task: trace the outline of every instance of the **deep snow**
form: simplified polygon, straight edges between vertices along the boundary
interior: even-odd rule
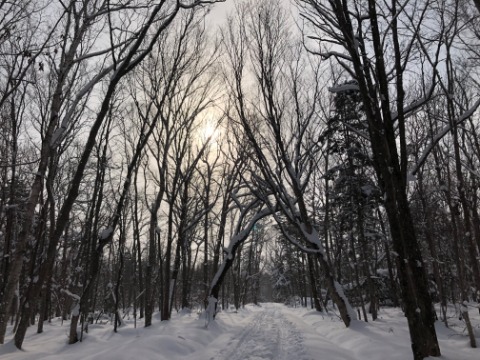
[[[141,321],[137,321],[137,328],[133,328],[133,318],[125,319],[125,324],[115,335],[111,323],[96,324],[91,326],[82,343],[66,345],[69,326],[68,322],[61,323],[59,319],[45,325],[45,333],[36,335],[36,326],[29,329],[22,351],[16,350],[11,340],[12,334],[8,334],[6,345],[0,346],[0,360],[39,359],[59,360],[64,359],[92,359],[178,360],[317,360],[404,360],[412,358],[406,320],[399,309],[381,309],[377,321],[368,323],[356,321],[348,330],[334,313],[320,313],[304,308],[289,308],[280,304],[266,303],[259,306],[250,305],[238,312],[226,311],[219,313],[215,322],[205,328],[205,320],[201,314],[187,312],[175,314],[171,321],[161,323],[157,318],[153,326],[147,329],[143,328]],[[450,328],[446,328],[441,322],[436,324],[443,360],[480,360],[480,349],[470,349],[463,324],[455,316],[455,310],[451,308]],[[477,309],[472,307],[470,313],[478,336],[480,332],[480,317]]]

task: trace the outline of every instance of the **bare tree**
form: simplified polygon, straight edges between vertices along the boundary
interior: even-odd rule
[[[68,129],[72,115],[78,105],[107,74],[111,75],[97,115],[93,122],[77,169],[74,175],[69,194],[60,211],[54,232],[48,247],[55,247],[66,226],[70,211],[77,197],[80,184],[98,132],[107,116],[111,99],[120,80],[137,66],[150,52],[159,36],[171,23],[181,10],[195,8],[216,1],[203,1],[167,3],[163,1],[156,5],[140,4],[136,8],[124,3],[113,4],[109,1],[94,1],[86,0],[81,2],[71,1],[61,9],[61,18],[64,22],[67,33],[59,44],[60,51],[52,69],[57,72],[57,84],[51,104],[50,116],[42,142],[38,167],[25,208],[25,220],[19,236],[11,268],[0,303],[0,343],[3,343],[6,329],[6,314],[11,305],[22,267],[25,248],[33,222],[35,210],[43,185],[50,157],[55,154],[56,148]],[[95,57],[104,59],[107,65],[102,65],[94,75],[70,97],[71,102],[65,103],[66,96],[65,87],[71,79],[75,79],[75,71],[82,62],[89,61]],[[92,31],[97,31],[97,35],[89,38],[92,42],[103,30],[102,23],[111,25],[110,46],[100,51],[93,50],[86,42]],[[140,8],[145,16],[144,21],[127,22],[128,15]],[[113,231],[118,223],[119,213],[113,222]],[[60,122],[61,107],[65,108],[65,113]],[[105,237],[104,240],[110,241],[111,237]],[[115,16],[123,12],[125,16]],[[123,203],[124,195],[119,202]],[[47,268],[54,266],[50,263]]]
[[[320,100],[321,89],[319,80],[320,66],[302,57],[287,35],[287,18],[279,3],[266,1],[257,5],[251,3],[239,9],[237,21],[230,21],[230,25],[223,35],[229,68],[227,72],[227,83],[231,92],[232,106],[234,110],[229,114],[229,120],[238,124],[244,133],[252,152],[254,166],[249,172],[251,179],[250,185],[252,193],[265,205],[277,222],[283,234],[294,244],[302,250],[316,255],[322,267],[330,295],[339,309],[341,317],[347,327],[356,316],[350,307],[340,285],[336,281],[325,253],[318,231],[312,221],[312,213],[306,200],[306,194],[320,148],[315,139],[321,122],[317,115],[316,107]],[[252,66],[253,90],[257,92],[254,100],[248,97],[245,86],[248,65]],[[291,236],[287,229],[287,225],[280,217],[281,213],[301,235],[301,243]],[[309,76],[314,80],[306,86],[307,82],[300,74],[306,69],[310,72]]]
[[[421,252],[416,235],[407,197],[408,171],[408,157],[406,136],[407,120],[412,111],[422,106],[431,98],[434,82],[420,99],[411,99],[411,104],[407,106],[408,93],[405,89],[405,71],[415,65],[413,56],[418,48],[430,57],[430,73],[435,74],[439,59],[438,54],[443,43],[437,40],[426,46],[421,36],[430,30],[424,20],[432,8],[432,3],[412,4],[392,1],[390,5],[380,5],[371,0],[364,4],[356,1],[349,3],[338,1],[325,2],[305,0],[298,2],[305,20],[317,33],[306,42],[308,47],[319,46],[313,52],[325,58],[335,58],[356,82],[355,87],[361,94],[368,125],[368,137],[371,144],[375,167],[385,199],[385,208],[388,216],[394,249],[398,255],[397,262],[403,300],[410,330],[414,359],[422,359],[429,356],[439,356],[440,352],[434,326],[434,314]],[[329,47],[325,44],[336,44],[339,48]],[[339,86],[335,91],[343,91]]]

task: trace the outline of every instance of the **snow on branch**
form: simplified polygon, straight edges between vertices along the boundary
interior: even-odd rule
[[[101,233],[99,234],[99,238],[102,240],[104,240],[110,237],[112,234],[114,230],[113,227],[109,227],[104,229],[103,229]]]
[[[242,211],[242,212],[236,226],[236,234],[231,239],[229,246],[224,250],[225,254],[224,260],[218,269],[211,283],[210,290],[210,294],[208,300],[208,305],[206,311],[206,320],[207,318],[206,327],[212,321],[215,315],[217,299],[215,297],[212,293],[213,290],[221,280],[221,277],[225,275],[225,273],[231,265],[235,256],[235,252],[238,247],[248,236],[258,221],[271,214],[271,210],[268,208],[259,208],[242,230],[241,226],[249,210],[258,204],[257,199],[250,204],[247,210]]]
[[[62,289],[61,292],[62,292],[68,296],[69,296],[76,301],[80,301],[80,299],[81,299],[79,295],[73,293],[66,289]]]
[[[248,223],[243,230],[237,232],[231,239],[229,246],[224,250],[226,254],[226,259],[233,260],[234,256],[234,251],[238,245],[240,243],[246,239],[257,222],[271,213],[270,208],[264,208],[256,213]],[[211,285],[211,289],[215,286],[222,272],[225,267],[225,262],[223,262],[213,279]]]
[[[339,85],[331,87],[328,88],[329,92],[334,93],[338,93],[350,91],[360,91],[358,84],[354,83],[347,83],[345,84]]]
[[[306,230],[304,223],[299,224],[302,234],[307,242],[315,246],[315,247],[311,248],[303,245],[298,241],[289,233],[285,227],[285,225],[276,212],[272,212],[273,217],[279,226],[281,232],[283,236],[285,236],[286,240],[296,247],[301,251],[305,253],[309,253],[314,254],[319,253],[324,255],[324,250],[319,238],[318,237],[318,233],[313,229],[317,236],[317,239],[311,236],[315,234],[309,234]]]
[[[334,51],[316,51],[307,49],[311,54],[319,56],[325,59],[329,59],[330,57],[334,57],[338,59],[342,59],[346,60],[350,62],[352,61],[352,58],[348,55],[344,54],[340,52]]]
[[[318,233],[316,229],[311,225],[308,227],[311,229],[308,229],[305,223],[301,223],[303,224],[300,224],[300,228],[305,239],[310,243],[317,247],[317,252],[319,252],[322,256],[326,255]]]
[[[92,91],[93,87],[99,83],[111,70],[114,70],[112,65],[104,69],[98,74],[91,79],[78,93],[69,108],[63,120],[60,125],[55,131],[50,141],[50,145],[53,149],[57,147],[61,141],[64,134],[67,130],[75,111],[76,111],[79,103],[88,93]]]
[[[197,6],[203,6],[217,3],[224,2],[226,1],[224,0],[196,0],[192,2],[181,2],[179,3],[179,7],[186,9],[190,9]]]
[[[422,97],[413,102],[409,105],[404,108],[403,107],[403,111],[404,117],[407,117],[413,113],[419,108],[425,104],[432,96],[435,88],[436,82],[434,81],[431,86],[428,92]],[[393,112],[391,115],[392,121],[395,121],[394,122],[398,120],[398,112]]]
[[[462,115],[451,124],[447,125],[436,134],[433,138],[431,143],[424,151],[415,167],[411,170],[410,175],[415,176],[416,174],[426,161],[428,156],[439,142],[448,132],[452,130],[452,126],[457,126],[459,125],[473,115],[474,113],[480,105],[480,97],[473,105],[470,109],[466,110]]]
[[[357,129],[351,125],[344,121],[342,121],[342,125],[343,124],[350,130],[361,137],[368,141],[370,141],[370,137],[368,133],[363,132]]]

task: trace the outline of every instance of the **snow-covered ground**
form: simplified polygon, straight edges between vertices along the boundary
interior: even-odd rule
[[[157,319],[152,327],[145,329],[140,321],[134,329],[133,319],[126,319],[124,326],[115,334],[110,323],[90,325],[89,333],[84,335],[83,342],[72,345],[66,344],[69,326],[67,322],[54,321],[46,325],[44,334],[35,334],[36,327],[32,327],[26,337],[23,351],[14,349],[10,333],[5,345],[0,346],[0,360],[38,359],[121,360],[125,359],[146,360],[278,360],[404,360],[412,358],[406,320],[399,309],[381,309],[378,320],[374,322],[356,322],[347,330],[334,313],[319,313],[305,308],[289,308],[280,304],[266,303],[261,306],[248,306],[238,312],[226,311],[219,313],[217,320],[206,328],[204,318],[196,313],[178,313],[168,322],[161,322]],[[440,323],[436,323],[443,359],[454,360],[480,360],[480,349],[471,349],[463,324],[452,316],[449,329]],[[472,309],[471,315],[477,334],[480,335],[480,317],[477,309]]]

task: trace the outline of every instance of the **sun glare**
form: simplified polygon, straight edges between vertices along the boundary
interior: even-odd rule
[[[217,130],[214,126],[210,125],[208,125],[204,127],[203,132],[203,137],[206,139],[211,138],[211,140],[215,140],[217,136],[218,131]]]
[[[214,109],[209,109],[199,120],[198,126],[196,129],[196,136],[198,140],[202,145],[208,142],[211,146],[217,146],[219,141],[221,143],[222,133],[222,127],[220,123],[221,114]]]
[[[219,141],[220,133],[221,129],[220,131],[219,127],[211,123],[206,123],[201,127],[199,128],[198,133],[199,139],[202,143],[204,142],[208,142],[211,144],[213,144]]]

